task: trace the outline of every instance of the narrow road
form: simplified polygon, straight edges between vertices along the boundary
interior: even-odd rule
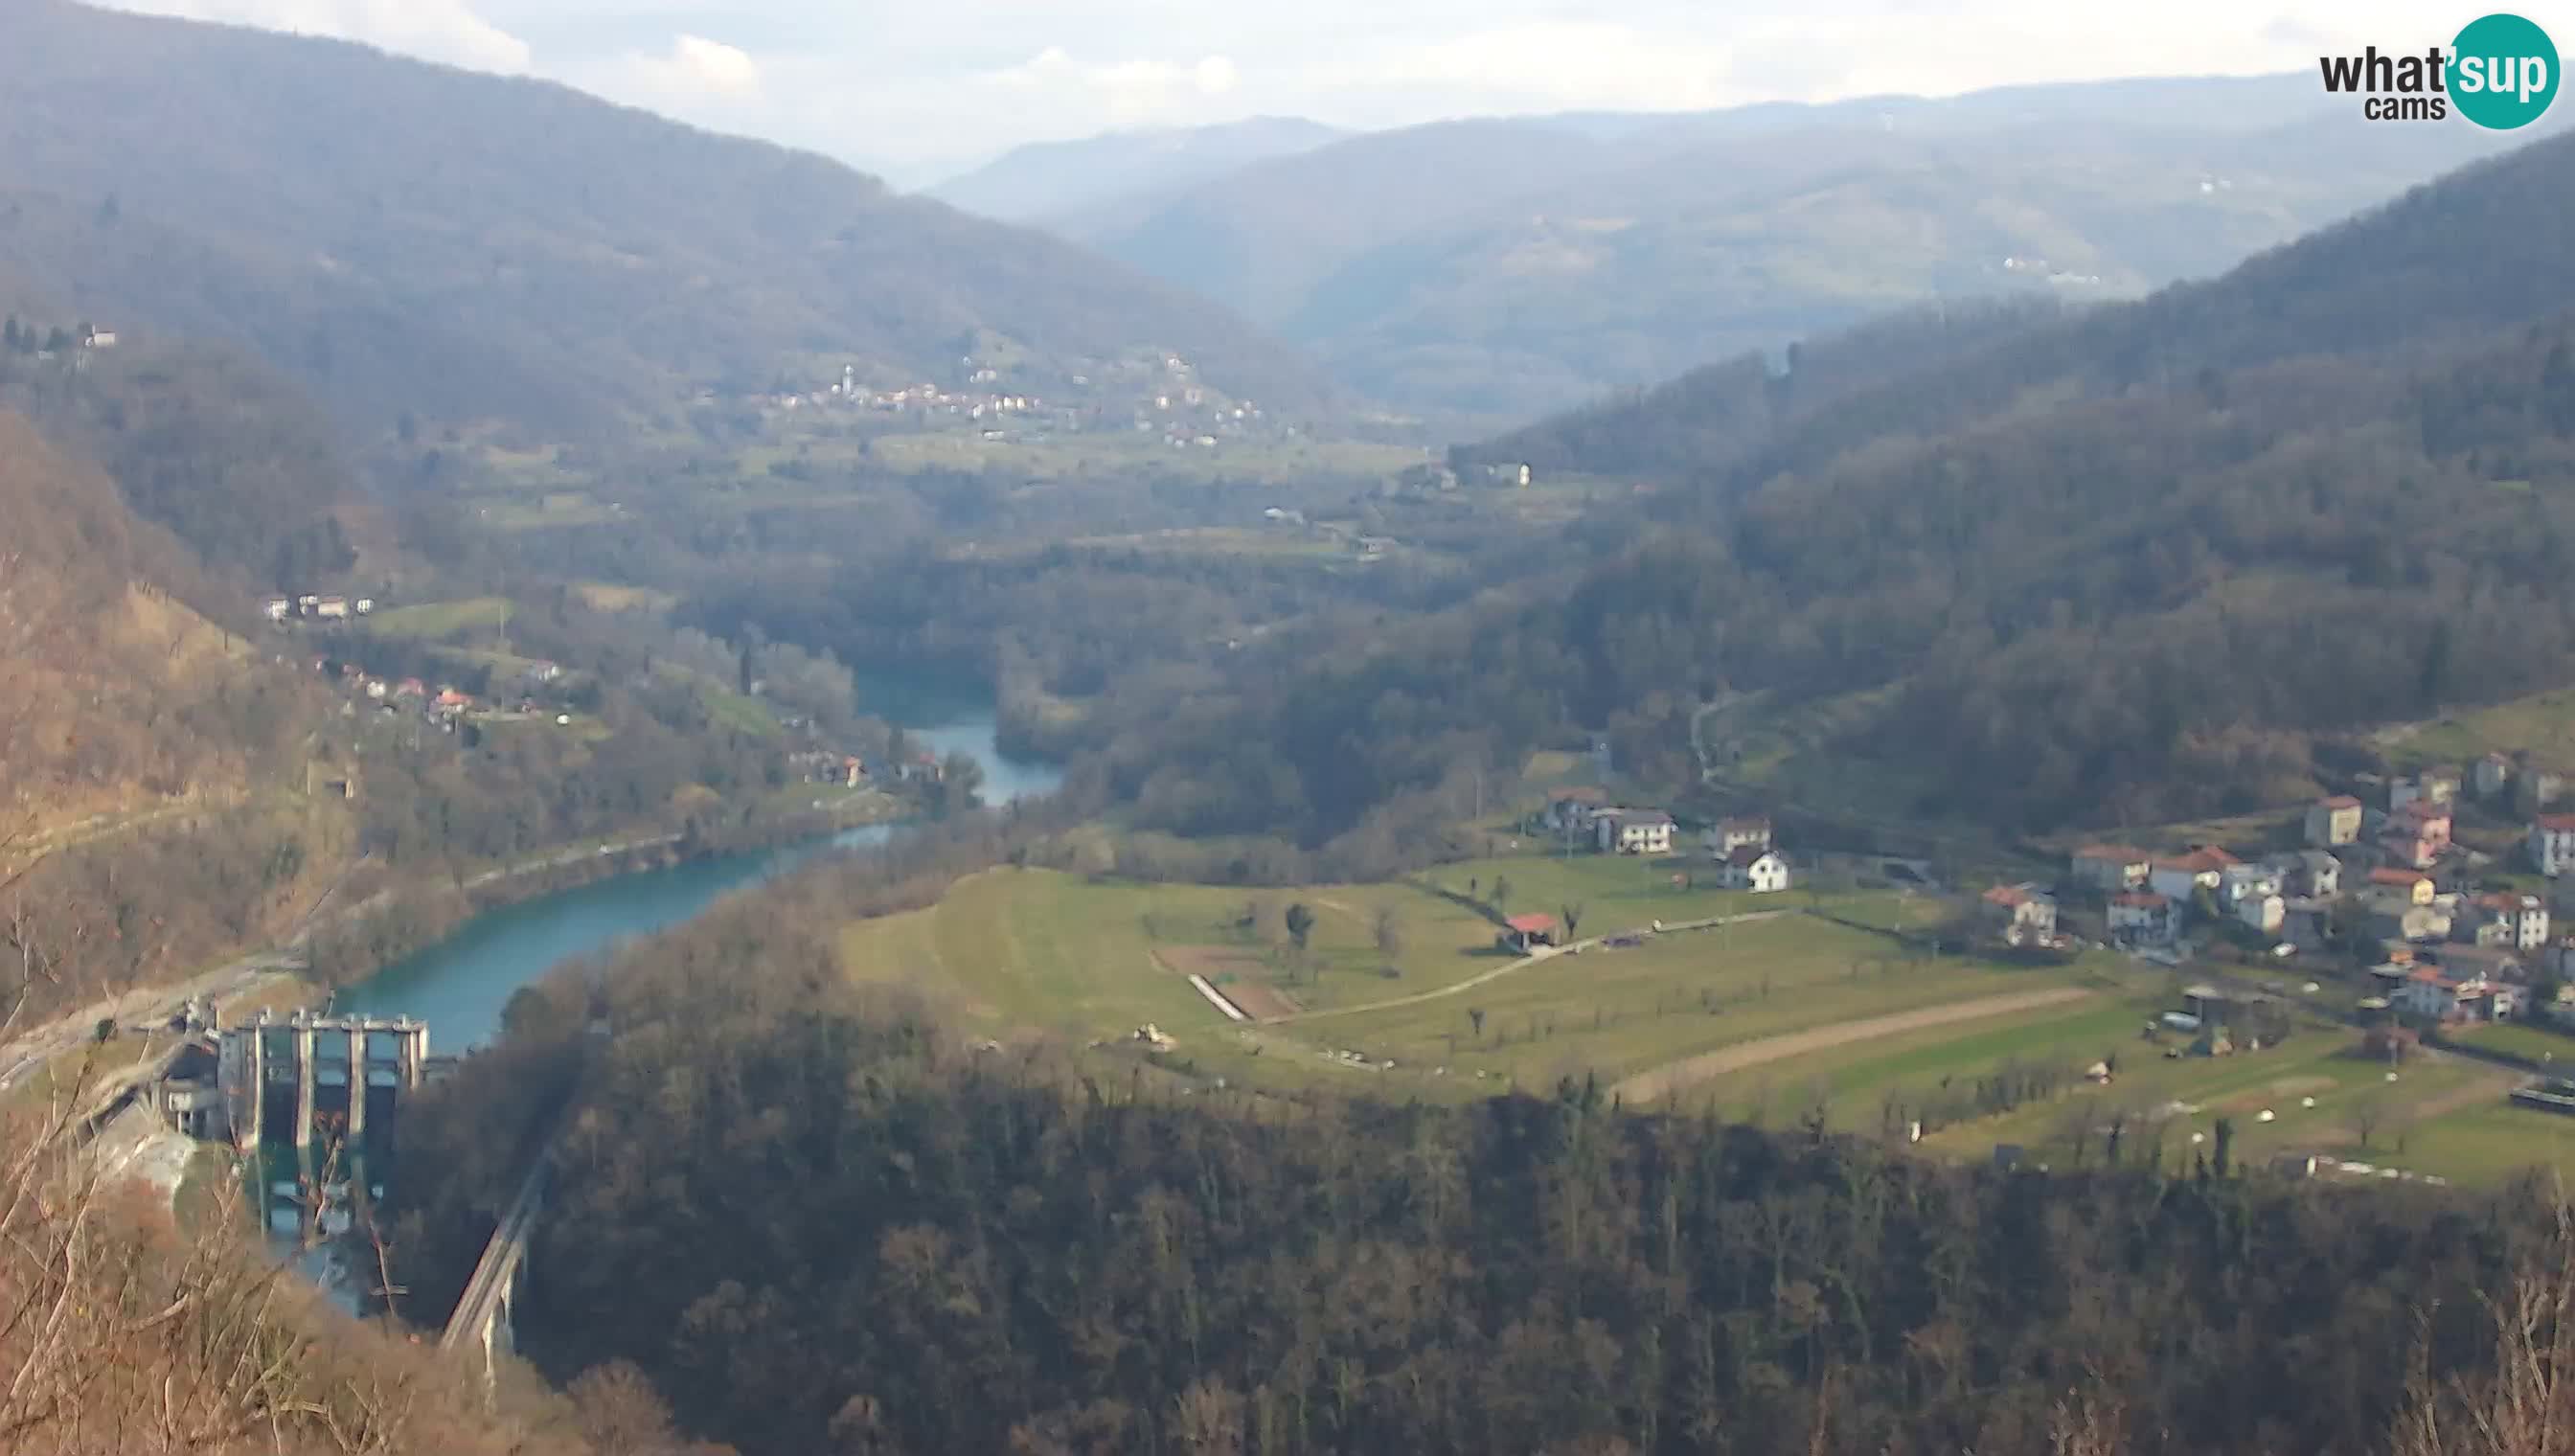
[[[1630,1076],[1614,1085],[1611,1092],[1629,1102],[1650,1101],[1724,1075],[1766,1063],[1890,1035],[2078,1000],[2093,993],[2084,987],[2057,987],[1979,998],[1741,1042]]]
[[[267,976],[305,968],[300,949],[260,951],[179,983],[134,990],[100,1000],[20,1034],[0,1048],[0,1092],[11,1090],[48,1064],[93,1038],[98,1021],[111,1018],[121,1026],[139,1021],[167,1020],[192,997],[208,996],[220,1001],[243,994]]]
[[[90,1040],[100,1019],[114,1019],[119,1025],[168,1019],[193,998],[207,997],[220,1002],[242,995],[270,975],[308,970],[311,962],[305,946],[345,882],[373,856],[364,856],[353,862],[306,908],[283,945],[249,954],[183,981],[129,990],[96,1001],[37,1026],[18,1031],[0,1046],[0,1092],[11,1090],[48,1063]],[[559,868],[596,858],[676,844],[681,836],[672,832],[556,851],[536,859],[479,873],[463,881],[462,889],[473,890],[510,877]],[[384,902],[394,892],[388,889],[330,912],[334,918],[359,914]]]
[[[1533,965],[1592,949],[1609,936],[1601,936],[1538,951],[1450,985],[1387,999],[1264,1019],[1262,1024],[1301,1023],[1326,1018],[1364,1013],[1412,1005],[1461,994]],[[1746,912],[1662,928],[1660,932],[1641,927],[1611,934],[1650,936],[1767,920],[1804,912],[1798,909],[1783,908]]]

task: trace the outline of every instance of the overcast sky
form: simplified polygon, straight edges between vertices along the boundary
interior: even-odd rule
[[[2158,0],[2152,4],[2054,0],[110,0],[129,8],[338,36],[475,69],[539,75],[712,128],[816,148],[913,186],[940,179],[1021,142],[1266,115],[1299,115],[1361,128],[1457,116],[1589,108],[1698,109],[1769,99],[1819,100],[1873,93],[1947,94],[2010,82],[2306,69],[2322,50],[2409,49],[2446,39],[2484,7],[2381,0]],[[2548,23],[2558,0],[2523,11]]]

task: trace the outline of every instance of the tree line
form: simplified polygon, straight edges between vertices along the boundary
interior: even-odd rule
[[[577,1101],[522,1313],[523,1348],[558,1377],[620,1360],[643,1370],[690,1431],[756,1452],[2334,1452],[2386,1450],[2447,1379],[2481,1380],[2498,1357],[2483,1299],[2564,1253],[2564,1235],[2525,1189],[2497,1196],[2291,1183],[2200,1154],[2185,1164],[2134,1156],[2075,1175],[1938,1167],[1863,1141],[1620,1110],[1588,1082],[1451,1109],[1322,1096],[1284,1101],[1176,1083],[1145,1064],[1037,1047],[978,1049],[917,1000],[850,987],[826,918],[795,913],[836,892],[828,870],[531,994],[485,1076],[420,1104],[400,1156],[442,1156],[440,1177],[399,1180],[395,1281],[432,1303],[461,1284],[507,1174],[488,1153],[494,1114],[568,1082]]]

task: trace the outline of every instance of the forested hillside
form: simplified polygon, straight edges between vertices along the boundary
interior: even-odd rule
[[[520,1323],[525,1348],[558,1373],[617,1358],[643,1366],[690,1428],[753,1452],[1709,1453],[2348,1453],[2384,1450],[2413,1378],[2483,1365],[2492,1326],[2478,1296],[2553,1237],[2534,1203],[2283,1183],[2230,1163],[2226,1134],[2200,1150],[2113,1135],[2090,1167],[2017,1175],[1945,1168],[1812,1132],[1622,1114],[1585,1082],[1450,1110],[1323,1098],[1295,1106],[1079,1075],[1044,1051],[971,1051],[930,1016],[849,998],[828,927],[857,887],[822,873],[637,950],[606,977],[576,973],[522,997],[490,1079],[452,1087],[405,1129],[406,1147],[463,1175],[406,1191],[395,1243],[400,1283],[433,1302],[471,1267],[474,1212],[507,1177],[489,1149],[500,1109],[577,1098]]]
[[[1162,823],[1208,833],[1286,824],[1315,842],[1478,759],[1501,765],[1549,737],[1607,727],[1637,769],[1677,787],[1697,777],[1687,730],[1692,706],[1753,689],[1804,701],[1857,696],[1833,750],[1892,764],[1902,787],[1869,807],[1885,815],[1957,815],[2004,827],[2168,819],[2271,802],[2311,790],[2316,735],[2534,691],[2575,679],[2575,607],[2562,572],[2575,506],[2575,265],[2550,241],[2575,217],[2575,141],[2545,141],[2203,285],[2059,322],[2001,314],[1967,319],[1985,342],[1950,353],[1936,320],[1887,326],[1885,358],[1919,357],[1922,368],[1877,378],[1865,344],[1818,344],[1815,386],[1747,364],[1705,374],[1637,405],[1580,416],[1467,459],[1528,456],[1658,481],[1665,526],[1644,545],[1454,614],[1381,634],[1365,649],[1308,641],[1277,648],[1273,675],[1245,674],[1231,708],[1180,718],[1114,756],[1116,774]]]
[[[2182,79],[1997,91],[1939,101],[1883,97],[1813,108],[1767,107],[1680,117],[1563,117],[1451,123],[1358,137],[1300,156],[1261,163],[1165,197],[1062,219],[1056,226],[1146,270],[1197,288],[1307,347],[1359,391],[1443,419],[1530,418],[1747,349],[1765,351],[1919,302],[2019,292],[2084,304],[2131,297],[2178,278],[2203,277],[2510,143],[2468,128],[2361,129],[2321,109],[2311,76],[2230,80]]]
[[[1528,459],[1620,475],[1667,473],[1722,489],[1851,454],[1883,436],[1933,436],[2019,407],[2044,406],[2070,392],[2087,396],[2168,389],[2205,371],[2239,369],[2321,353],[2383,359],[2406,350],[2538,323],[2575,299],[2575,261],[2552,241],[2575,217],[2565,185],[2575,173],[2575,138],[2532,143],[2249,261],[2217,280],[2169,288],[2137,303],[2076,314],[2020,337],[1992,339],[1958,332],[1971,313],[1916,311],[1914,334],[1927,319],[1940,322],[1937,367],[1882,369],[1856,389],[1844,371],[1826,375],[1821,391],[1804,389],[1803,361],[1869,351],[1870,329],[1795,356],[1757,402],[1745,398],[1757,357],[1715,367],[1638,397],[1553,417],[1466,453],[1475,459]]]
[[[808,154],[709,135],[547,85],[451,71],[333,42],[100,11],[56,0],[14,0],[9,9],[9,86],[0,93],[0,262],[107,327],[134,318],[170,334],[243,343],[358,421],[389,429],[402,412],[597,430],[626,411],[666,409],[704,385],[759,390],[799,361],[855,362],[887,381],[953,380],[962,355],[990,356],[1032,389],[1134,350],[1183,353],[1213,382],[1287,412],[1315,408],[1324,394],[1305,365],[1220,310],[1040,235],[970,218]]]

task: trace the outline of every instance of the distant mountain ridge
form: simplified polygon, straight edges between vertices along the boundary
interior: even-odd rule
[[[1303,153],[1351,135],[1347,130],[1296,117],[1259,117],[1212,126],[1112,132],[1085,139],[1024,144],[971,171],[925,189],[928,195],[970,212],[1008,222],[1031,223],[1111,205],[1133,197],[1192,184],[1257,162]]]
[[[1313,351],[1357,392],[1446,421],[1492,423],[1541,415],[1749,348],[1771,348],[1916,302],[2002,292],[2044,292],[2089,302],[2136,295],[2179,278],[2207,275],[2512,142],[2471,128],[2372,128],[2332,107],[2309,76],[2159,79],[2004,89],[1945,99],[1870,98],[1821,106],[1768,105],[1684,116],[1592,114],[1455,122],[1362,135],[1179,189],[1056,219],[1050,224],[1137,267],[1209,295]]]
[[[1325,408],[1333,392],[1307,362],[1218,308],[1042,235],[969,217],[809,154],[703,133],[547,84],[462,73],[335,42],[88,9],[56,0],[11,0],[11,83],[0,94],[0,267],[91,316],[149,318],[172,330],[237,339],[305,381],[346,416],[384,423],[403,412],[522,420],[598,432],[704,385],[764,390],[784,372],[853,362],[886,378],[954,379],[970,354],[1035,392],[1111,357],[1182,354],[1212,383],[1286,413]]]

